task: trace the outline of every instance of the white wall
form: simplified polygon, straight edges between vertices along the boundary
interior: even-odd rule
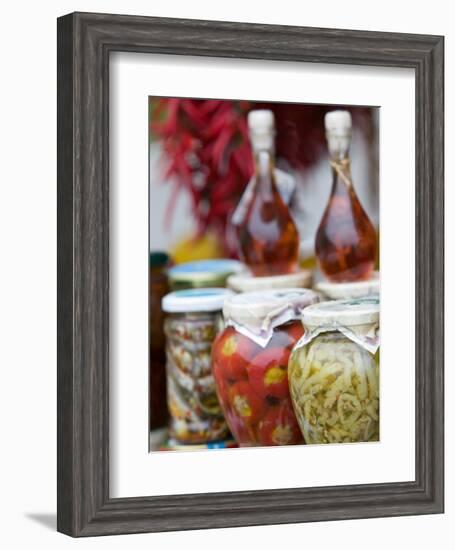
[[[0,227],[2,257],[0,295],[1,327],[0,364],[4,378],[0,388],[2,469],[0,478],[2,543],[5,548],[27,547],[66,548],[76,542],[54,532],[55,519],[56,353],[56,212],[55,150],[56,102],[56,17],[75,10],[167,16],[435,34],[446,34],[446,82],[447,114],[446,151],[455,149],[453,121],[455,90],[455,33],[450,1],[438,0],[432,2],[384,0],[374,4],[352,0],[308,2],[285,0],[270,2],[235,0],[224,2],[169,0],[165,2],[101,0],[48,0],[44,2],[8,2],[2,8],[1,56],[3,75],[0,91],[1,176]],[[323,548],[382,549],[403,546],[420,549],[442,545],[444,538],[453,540],[453,523],[455,519],[453,453],[455,449],[454,399],[448,399],[446,420],[447,430],[447,480],[446,515],[312,524],[92,539],[77,542],[85,548],[183,548],[247,548],[254,544],[271,549],[288,545]],[[453,302],[454,259],[452,246],[447,252],[447,334],[451,336],[455,328],[450,306]],[[450,352],[447,357],[447,396],[451,395],[455,382]],[[446,162],[447,182],[455,183],[455,173],[452,163]],[[447,213],[453,209],[453,184],[447,187]],[[455,216],[447,218],[447,236],[455,234]]]

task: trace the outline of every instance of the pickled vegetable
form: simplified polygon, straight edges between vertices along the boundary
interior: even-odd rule
[[[288,377],[288,361],[292,348],[303,333],[301,321],[292,321],[276,328],[269,343],[263,348],[231,327],[227,327],[217,338],[213,346],[213,371],[219,400],[231,431],[238,443],[243,446],[266,445],[286,445],[303,443],[302,435],[290,399]]]
[[[181,443],[200,443],[214,441],[223,439],[229,435],[229,430],[223,416],[217,396],[211,366],[211,358],[212,344],[217,331],[218,315],[208,314],[179,315],[168,318],[165,322],[167,363],[167,399],[170,416],[170,436]]]
[[[374,356],[339,332],[328,332],[319,335],[306,345],[293,351],[289,365],[290,389],[295,412],[307,444],[318,443],[364,442],[379,441],[379,350]]]

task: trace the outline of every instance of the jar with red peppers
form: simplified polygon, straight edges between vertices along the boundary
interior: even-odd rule
[[[288,360],[293,347],[303,334],[303,328],[300,319],[302,311],[305,307],[318,301],[318,295],[309,289],[286,289],[273,291],[249,292],[230,297],[226,300],[223,310],[226,328],[217,336],[212,349],[212,366],[218,397],[230,430],[240,446],[288,445],[304,443],[291,403],[288,382]]]

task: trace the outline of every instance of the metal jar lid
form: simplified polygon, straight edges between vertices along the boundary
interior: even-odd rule
[[[162,302],[162,310],[169,313],[213,312],[221,311],[226,299],[233,294],[231,290],[219,288],[206,288],[202,289],[194,289],[180,290],[172,292],[163,297]]]
[[[190,262],[179,264],[169,269],[168,274],[171,285],[175,286],[202,287],[211,287],[224,286],[228,276],[232,274],[241,272],[244,268],[243,264],[235,260],[227,259],[214,259],[210,260],[205,260]]]

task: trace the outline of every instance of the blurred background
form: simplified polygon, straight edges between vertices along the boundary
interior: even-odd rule
[[[339,108],[350,110],[353,121],[353,133],[351,151],[351,163],[354,186],[361,203],[377,229],[379,222],[379,108],[338,105],[316,105],[269,103],[246,101],[149,97],[150,155],[150,250],[167,251],[175,264],[193,260],[225,257],[238,258],[237,243],[229,222],[233,212],[253,172],[252,155],[248,137],[247,114],[252,109],[271,109],[275,115],[276,133],[276,166],[293,175],[296,182],[296,190],[291,212],[299,228],[301,244],[301,261],[310,267],[314,264],[314,237],[329,196],[332,183],[324,131],[324,116],[327,111]]]

